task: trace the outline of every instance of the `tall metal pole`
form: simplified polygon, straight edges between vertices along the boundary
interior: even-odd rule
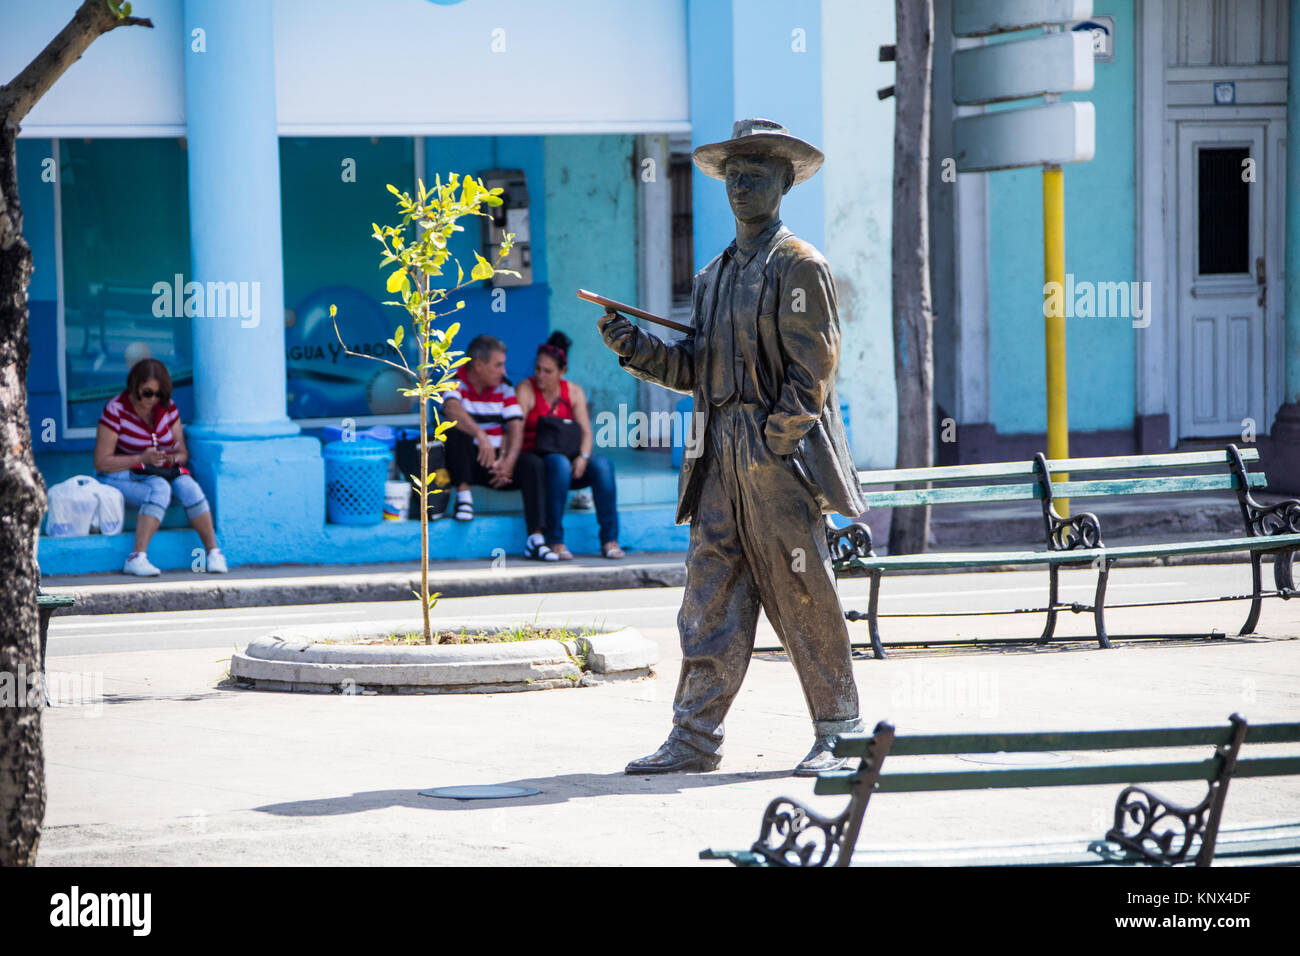
[[[1049,460],[1069,458],[1066,363],[1064,196],[1063,173],[1060,165],[1045,165],[1043,170],[1044,276],[1045,286],[1044,303],[1046,368],[1047,456]],[[1069,499],[1059,498],[1054,500],[1058,511],[1063,517],[1069,515]],[[1068,480],[1068,474],[1053,476],[1059,480]]]

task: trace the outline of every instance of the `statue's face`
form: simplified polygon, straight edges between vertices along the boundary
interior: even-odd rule
[[[781,200],[788,187],[786,182],[787,164],[773,157],[740,155],[729,158],[726,167],[726,186],[729,201],[736,219],[742,222],[762,222],[774,218],[779,210]]]

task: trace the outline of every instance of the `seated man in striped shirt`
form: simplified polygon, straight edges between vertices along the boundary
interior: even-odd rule
[[[524,555],[529,559],[555,561],[559,558],[546,544],[543,536],[545,476],[543,461],[535,454],[521,452],[524,420],[512,387],[505,382],[506,346],[499,338],[484,334],[472,339],[467,351],[472,360],[458,369],[459,386],[454,390],[444,393],[442,418],[456,421],[456,427],[447,432],[445,446],[447,468],[457,495],[453,517],[466,522],[474,517],[471,483],[505,490],[518,490],[522,493],[528,537]]]

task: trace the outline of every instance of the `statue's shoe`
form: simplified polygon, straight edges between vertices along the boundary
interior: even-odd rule
[[[653,754],[630,762],[624,770],[628,775],[703,772],[715,770],[721,762],[721,755],[712,755],[699,751],[675,738],[670,738]]]
[[[816,737],[813,747],[792,773],[796,776],[815,776],[823,772],[845,769],[850,764],[850,758],[838,757],[832,752],[837,739],[835,735],[825,735]]]

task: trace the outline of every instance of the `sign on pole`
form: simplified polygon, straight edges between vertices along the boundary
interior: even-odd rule
[[[1044,34],[1025,40],[972,47],[957,51],[953,57],[953,100],[960,105],[987,104],[1042,95],[1046,93],[1090,90],[1094,82],[1094,60],[1092,36],[1083,32],[1060,32]]]
[[[1044,225],[1044,292],[1054,284],[1064,284],[1064,185],[1061,164],[1090,160],[1095,153],[1095,111],[1091,102],[1058,102],[1059,93],[1091,89],[1094,80],[1092,32],[1063,30],[1062,25],[1092,17],[1092,0],[953,0],[952,30],[958,36],[987,36],[1041,26],[1056,28],[1043,35],[1005,42],[994,42],[956,52],[953,61],[953,100],[960,105],[990,104],[1030,97],[1044,96],[1044,105],[1021,109],[996,110],[954,120],[955,159],[958,172],[978,172],[1034,166],[1042,166]],[[1050,315],[1044,307],[1046,375],[1047,457],[1053,459],[1069,458],[1064,317]],[[1069,516],[1069,501],[1057,499],[1058,515]]]
[[[953,33],[958,36],[985,36],[1040,26],[1086,19],[1092,16],[1092,0],[953,0]]]
[[[957,119],[954,124],[954,135],[956,167],[959,172],[982,172],[1031,166],[1054,165],[1091,160],[1095,152],[1095,109],[1091,102],[1058,102],[1042,106],[985,113]]]

